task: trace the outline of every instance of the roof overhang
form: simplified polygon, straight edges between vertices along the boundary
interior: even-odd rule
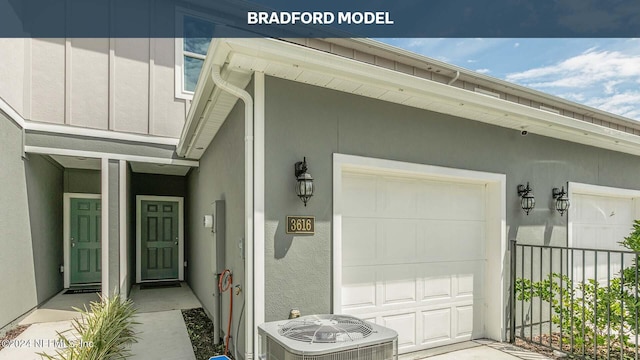
[[[178,154],[185,157],[199,159],[207,148],[238,99],[222,91],[213,84],[210,74],[214,66],[222,67],[222,78],[243,89],[249,82],[253,72],[262,72],[267,75],[427,110],[447,114],[520,131],[525,130],[531,133],[640,156],[640,136],[563,116],[558,114],[433,81],[412,75],[280,40],[261,38],[248,39],[216,39],[211,43],[178,146]]]

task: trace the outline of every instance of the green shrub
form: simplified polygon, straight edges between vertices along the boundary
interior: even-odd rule
[[[516,299],[530,303],[535,298],[548,303],[554,308],[550,322],[561,330],[563,344],[573,343],[575,351],[579,352],[596,347],[609,345],[623,351],[628,347],[636,346],[630,340],[638,334],[640,318],[640,299],[638,295],[638,282],[640,278],[640,270],[635,260],[618,273],[612,276],[607,285],[603,285],[592,279],[574,283],[568,276],[552,273],[542,280],[536,282],[523,278],[517,279],[515,285]],[[640,220],[635,220],[631,234],[619,243],[633,252],[640,253]]]
[[[90,309],[74,309],[81,313],[81,317],[72,321],[73,328],[58,334],[60,341],[61,349],[57,350],[55,355],[40,353],[43,358],[50,360],[97,360],[124,359],[130,355],[130,345],[137,342],[137,335],[133,330],[133,326],[138,323],[132,320],[135,310],[130,300],[122,301],[119,295],[108,298],[100,295],[100,301],[90,303]]]

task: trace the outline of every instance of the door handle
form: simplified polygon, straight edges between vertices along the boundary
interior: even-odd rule
[[[174,245],[178,245],[178,244],[177,240],[175,243],[174,241]]]
[[[71,240],[71,247],[75,247],[75,240],[72,236],[70,240]]]

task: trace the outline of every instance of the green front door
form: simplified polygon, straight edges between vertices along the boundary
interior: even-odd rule
[[[101,282],[101,199],[70,198],[70,265],[71,269],[70,274],[70,281],[71,285],[87,284]]]
[[[141,281],[152,280],[178,279],[179,223],[179,206],[177,201],[155,201],[141,200]]]

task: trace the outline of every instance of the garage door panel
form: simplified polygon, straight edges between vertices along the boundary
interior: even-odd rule
[[[377,279],[375,266],[364,266],[362,267],[347,267],[343,268],[342,291],[342,306],[344,310],[368,308],[371,309],[376,307],[376,291]]]
[[[415,180],[399,178],[383,178],[380,186],[382,193],[382,199],[381,214],[392,214],[396,217],[403,218],[412,218],[416,217],[417,205],[417,199],[416,194],[420,193],[420,183]]]
[[[394,266],[385,266],[381,272],[381,280],[383,292],[382,304],[379,305],[385,306],[393,304],[407,304],[414,307],[417,300],[417,286],[416,265],[396,265]]]
[[[436,262],[463,260],[476,260],[485,258],[485,226],[484,222],[434,221],[423,223],[421,227],[422,239],[419,247],[420,257],[426,262]]]
[[[421,344],[426,345],[444,341],[451,341],[451,322],[452,318],[451,307],[446,307],[448,308],[421,311],[422,319],[422,339]]]
[[[385,219],[378,222],[382,225],[382,237],[381,241],[382,247],[382,253],[385,259],[383,261],[386,263],[400,263],[415,262],[418,241],[417,237],[418,231],[418,223],[412,220],[392,219]]]
[[[398,332],[398,349],[409,348],[416,346],[416,315],[413,311],[408,313],[382,316],[382,325],[393,329]]]
[[[372,175],[345,173],[343,180],[343,216],[355,215],[365,217],[374,217],[377,207],[377,177]]]
[[[369,218],[344,218],[342,227],[343,235],[343,266],[364,265],[371,265],[375,264],[377,259],[378,229],[377,220]]]
[[[466,340],[471,339],[474,329],[474,323],[476,323],[474,320],[476,314],[474,314],[474,307],[471,305],[464,306],[459,306],[455,308],[455,322],[456,326],[455,337],[458,338],[463,338]]]
[[[467,184],[451,184],[447,194],[455,194],[450,200],[452,203],[453,213],[450,219],[474,220],[479,221],[485,221],[485,215],[486,202],[485,195],[485,185]]]
[[[454,262],[442,263],[422,264],[419,274],[423,282],[422,286],[423,290],[422,302],[426,302],[444,299],[450,301],[465,298],[480,298],[485,297],[483,284],[484,282],[484,261],[475,261],[473,262]]]

